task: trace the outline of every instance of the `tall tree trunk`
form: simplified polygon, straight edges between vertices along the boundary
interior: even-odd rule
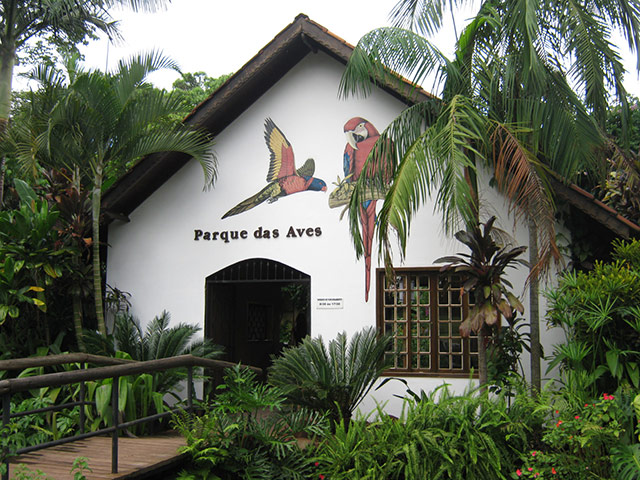
[[[8,128],[11,106],[12,77],[15,58],[15,49],[8,45],[0,47],[0,142],[4,142],[5,136]],[[3,155],[0,164],[0,210],[2,209],[4,194],[5,164],[6,160]]]
[[[478,366],[479,382],[481,387],[484,392],[488,383],[487,353],[486,347],[487,329],[486,325],[483,325],[478,332]]]
[[[93,278],[94,294],[96,317],[99,332],[106,337],[107,333],[104,312],[102,290],[101,265],[100,260],[100,221],[101,199],[101,191],[103,171],[101,162],[97,162],[94,174],[94,182],[92,194],[92,234]]]
[[[76,334],[76,337],[78,348],[81,352],[86,352],[86,347],[84,343],[83,334],[82,320],[83,316],[82,307],[82,303],[80,295],[76,294],[72,294],[72,300],[73,314],[74,326]]]
[[[15,49],[13,45],[0,45],[0,141],[3,141],[8,125],[11,108],[11,102],[12,80],[15,57]]]
[[[5,176],[5,172],[6,158],[7,157],[3,156],[0,160],[0,210],[4,209],[3,208],[4,202],[4,192]]]
[[[540,334],[539,293],[539,280],[537,275],[530,275],[529,280],[529,311],[530,333],[530,370],[532,394],[536,394],[540,392],[541,388],[541,374],[540,369],[541,357]],[[529,256],[530,272],[539,261],[538,246],[538,231],[535,219],[529,217]]]

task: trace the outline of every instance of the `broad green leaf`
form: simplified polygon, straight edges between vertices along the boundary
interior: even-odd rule
[[[15,179],[14,182],[15,187],[21,201],[26,204],[30,204],[38,199],[38,198],[34,190],[24,181],[19,179]]]

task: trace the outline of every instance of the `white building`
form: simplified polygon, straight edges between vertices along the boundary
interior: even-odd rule
[[[108,229],[107,282],[132,294],[132,313],[144,323],[166,309],[175,321],[201,324],[205,335],[226,347],[228,360],[262,366],[285,344],[304,334],[330,339],[343,330],[350,334],[371,325],[396,332],[396,368],[389,373],[408,379],[413,390],[431,389],[445,381],[461,389],[468,383],[474,360],[474,343],[459,337],[457,328],[466,308],[452,283],[443,283],[434,260],[466,249],[442,232],[440,216],[427,204],[414,219],[405,262],[398,266],[395,286],[385,289],[384,275],[373,248],[369,297],[365,301],[365,260],[356,260],[346,216],[341,220],[341,208],[330,208],[328,201],[338,177],[344,180],[345,125],[354,118],[366,119],[380,131],[406,106],[428,94],[408,88],[413,100],[392,88],[377,89],[367,98],[338,99],[338,85],[352,47],[301,14],[189,116],[187,123],[208,129],[214,136],[219,173],[213,189],[203,192],[203,171],[197,162],[173,153],[146,157],[104,196],[103,210],[110,219]],[[617,235],[628,236],[639,229],[575,187],[557,184],[558,195],[565,202],[577,206]],[[483,204],[490,205],[504,230],[513,228],[502,199],[488,186],[483,190]],[[271,184],[282,195],[274,202],[253,200],[253,207],[237,213],[231,209]],[[398,401],[391,394],[404,392],[400,383],[392,382],[372,395],[378,400],[391,402],[390,409],[397,412]],[[525,270],[511,277],[515,292],[526,306]],[[291,143],[297,175],[288,186],[278,180],[294,171],[286,141]],[[542,327],[542,343],[550,353],[554,333]],[[514,233],[516,245],[527,245],[526,228]],[[291,293],[303,294],[303,305],[291,301]],[[304,162],[313,157],[315,169]],[[364,409],[373,405],[371,398]]]

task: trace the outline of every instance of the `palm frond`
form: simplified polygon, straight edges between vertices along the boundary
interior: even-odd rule
[[[552,260],[557,263],[561,261],[561,256],[555,240],[555,220],[553,202],[548,188],[539,172],[543,167],[540,163],[517,137],[517,131],[505,125],[494,123],[490,143],[494,148],[493,155],[494,173],[498,187],[506,196],[509,201],[510,207],[515,214],[517,219],[532,219],[536,222],[538,234],[539,260],[538,265],[531,265],[532,271],[530,275],[534,277],[547,272]]]
[[[374,85],[391,85],[405,92],[410,96],[412,88],[398,74],[403,75],[412,80],[414,84],[420,84],[431,74],[437,72],[446,61],[444,56],[437,47],[422,37],[408,30],[388,27],[373,30],[360,39],[350,58],[341,80],[339,90],[341,96],[358,95],[366,96],[370,94]]]

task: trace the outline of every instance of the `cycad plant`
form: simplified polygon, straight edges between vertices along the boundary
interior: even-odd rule
[[[479,369],[480,383],[484,385],[487,381],[487,369],[485,336],[487,329],[499,325],[501,316],[511,320],[515,309],[523,314],[524,309],[518,298],[508,291],[507,287],[512,288],[511,283],[503,277],[507,269],[522,265],[528,265],[525,261],[517,258],[527,249],[523,246],[513,248],[499,244],[496,238],[498,232],[494,228],[495,217],[491,217],[483,226],[479,224],[470,229],[457,232],[454,236],[469,248],[470,254],[460,253],[456,256],[448,256],[437,259],[437,263],[449,263],[441,269],[457,272],[466,280],[461,288],[472,296],[473,304],[460,327],[460,332],[463,337],[468,337],[471,332],[478,333]]]
[[[292,402],[319,411],[329,412],[329,418],[335,422],[343,420],[348,424],[356,407],[372,387],[375,381],[386,367],[383,362],[384,352],[390,347],[391,337],[379,336],[375,328],[371,327],[355,333],[349,342],[345,332],[341,333],[326,346],[321,337],[313,338],[305,337],[300,345],[284,350],[281,356],[275,359],[269,373],[269,382],[281,388]]]
[[[155,317],[143,331],[138,319],[127,313],[120,314],[116,316],[113,336],[118,350],[129,354],[132,359],[142,361],[171,357],[186,354],[190,354],[205,358],[217,358],[222,354],[223,349],[206,338],[198,341],[192,342],[195,335],[201,330],[199,326],[182,323],[169,327],[170,315],[167,311],[163,311],[160,315]],[[171,393],[184,377],[178,371],[168,371],[156,373],[156,391]]]

